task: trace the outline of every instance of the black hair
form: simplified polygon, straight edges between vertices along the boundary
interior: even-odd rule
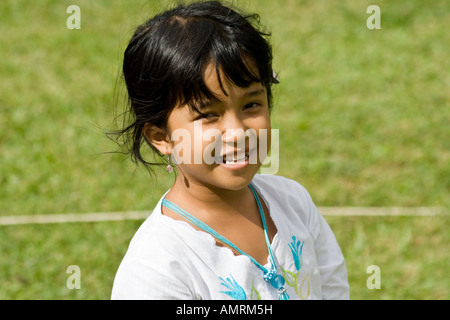
[[[117,132],[127,148],[127,152],[136,163],[141,161],[144,165],[155,164],[145,161],[141,153],[141,144],[146,140],[142,131],[147,122],[165,130],[169,113],[177,106],[188,105],[197,111],[197,107],[203,102],[214,100],[214,95],[206,86],[204,80],[204,72],[207,65],[214,63],[222,90],[226,93],[222,85],[219,70],[229,79],[238,86],[247,87],[254,82],[259,82],[266,88],[269,107],[271,109],[272,96],[271,85],[276,82],[272,68],[272,52],[270,42],[266,39],[271,35],[260,28],[260,17],[256,14],[243,14],[216,1],[202,1],[174,7],[153,17],[137,28],[124,53],[123,68],[123,75],[128,93],[131,121]],[[252,72],[251,64],[255,66],[258,72]],[[152,145],[148,143],[155,152],[160,155]]]

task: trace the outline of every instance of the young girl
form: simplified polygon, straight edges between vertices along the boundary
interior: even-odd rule
[[[124,54],[123,72],[135,121],[121,132],[131,139],[131,155],[148,166],[139,151],[143,140],[157,153],[169,161],[168,174],[175,168],[177,174],[172,188],[164,194],[151,215],[142,225],[132,240],[115,278],[112,299],[349,299],[349,289],[344,258],[331,230],[314,205],[307,191],[297,182],[278,176],[257,174],[266,154],[260,150],[269,150],[271,141],[271,86],[278,82],[272,68],[272,56],[267,34],[259,30],[257,15],[244,16],[218,2],[200,2],[179,6],[154,17],[137,29]]]

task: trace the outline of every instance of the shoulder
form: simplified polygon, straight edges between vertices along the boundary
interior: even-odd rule
[[[257,174],[253,179],[252,183],[258,190],[267,203],[273,209],[273,214],[282,213],[284,218],[294,220],[300,219],[304,225],[309,226],[311,219],[311,217],[317,214],[317,209],[307,189],[297,181],[282,176],[270,175],[261,175]]]
[[[296,200],[298,203],[299,199],[301,201],[311,202],[311,198],[309,193],[305,187],[298,182],[294,180],[282,176],[272,175],[266,175],[256,174],[252,182],[254,185],[264,193],[269,194],[278,199],[287,199],[290,201]]]
[[[176,229],[164,221],[164,217],[158,214],[159,204],[158,204],[151,216],[144,222],[135,234],[130,243],[127,251],[123,259],[115,276],[112,295],[113,299],[158,299],[181,298],[188,299],[192,298],[192,294],[191,290],[192,286],[187,275],[190,269],[186,263],[184,256],[187,249],[184,242],[179,239]]]
[[[144,221],[135,234],[130,242],[124,261],[145,261],[149,265],[154,263],[160,265],[162,261],[175,261],[180,262],[185,254],[189,241],[194,239],[186,239],[186,233],[180,232],[180,227],[178,223],[161,214],[161,206],[159,202],[151,216]]]
[[[254,177],[252,182],[253,182],[259,185],[278,187],[284,186],[288,186],[300,188],[304,188],[301,184],[296,181],[283,176],[276,175],[256,174]]]

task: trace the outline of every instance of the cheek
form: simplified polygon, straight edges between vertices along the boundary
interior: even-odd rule
[[[265,117],[262,117],[261,121],[259,122],[259,126],[257,130],[258,134],[258,157],[261,164],[267,156],[271,149],[272,141],[272,132],[270,118],[269,116]]]
[[[188,165],[193,164],[205,164],[203,163],[212,164],[214,161],[213,157],[220,153],[221,147],[221,134],[220,130],[214,129],[207,129],[203,128],[201,122],[194,122],[194,124],[187,127],[174,130],[171,135],[172,154],[172,158],[175,164],[180,165],[184,164]]]
[[[220,154],[222,154],[223,143],[221,130],[216,129],[208,129],[203,132],[202,140],[197,143],[202,146],[203,160],[206,164],[212,164],[216,162],[220,161],[220,159],[215,159],[215,157],[220,157]]]
[[[201,163],[212,164],[214,161],[214,155],[220,154],[220,150],[222,145],[222,135],[221,131],[215,128],[209,128],[202,125],[201,121],[199,121],[194,123],[194,128],[193,132],[194,136],[192,137],[193,149],[194,164],[203,164]]]
[[[174,164],[179,165],[186,164],[190,164],[194,163],[194,152],[193,152],[196,141],[194,139],[193,126],[189,126],[188,124],[181,121],[174,121],[179,119],[171,119],[171,130],[169,138],[171,147],[172,147],[171,154]]]
[[[170,135],[172,149],[171,152],[172,160],[176,165],[184,164],[188,164],[192,163],[191,154],[192,145],[191,136],[188,130],[184,129],[175,129]]]

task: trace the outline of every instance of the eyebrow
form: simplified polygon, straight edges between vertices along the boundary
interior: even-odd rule
[[[247,92],[242,96],[247,97],[252,97],[257,96],[264,93],[266,91],[262,88],[260,88],[250,91]]]

